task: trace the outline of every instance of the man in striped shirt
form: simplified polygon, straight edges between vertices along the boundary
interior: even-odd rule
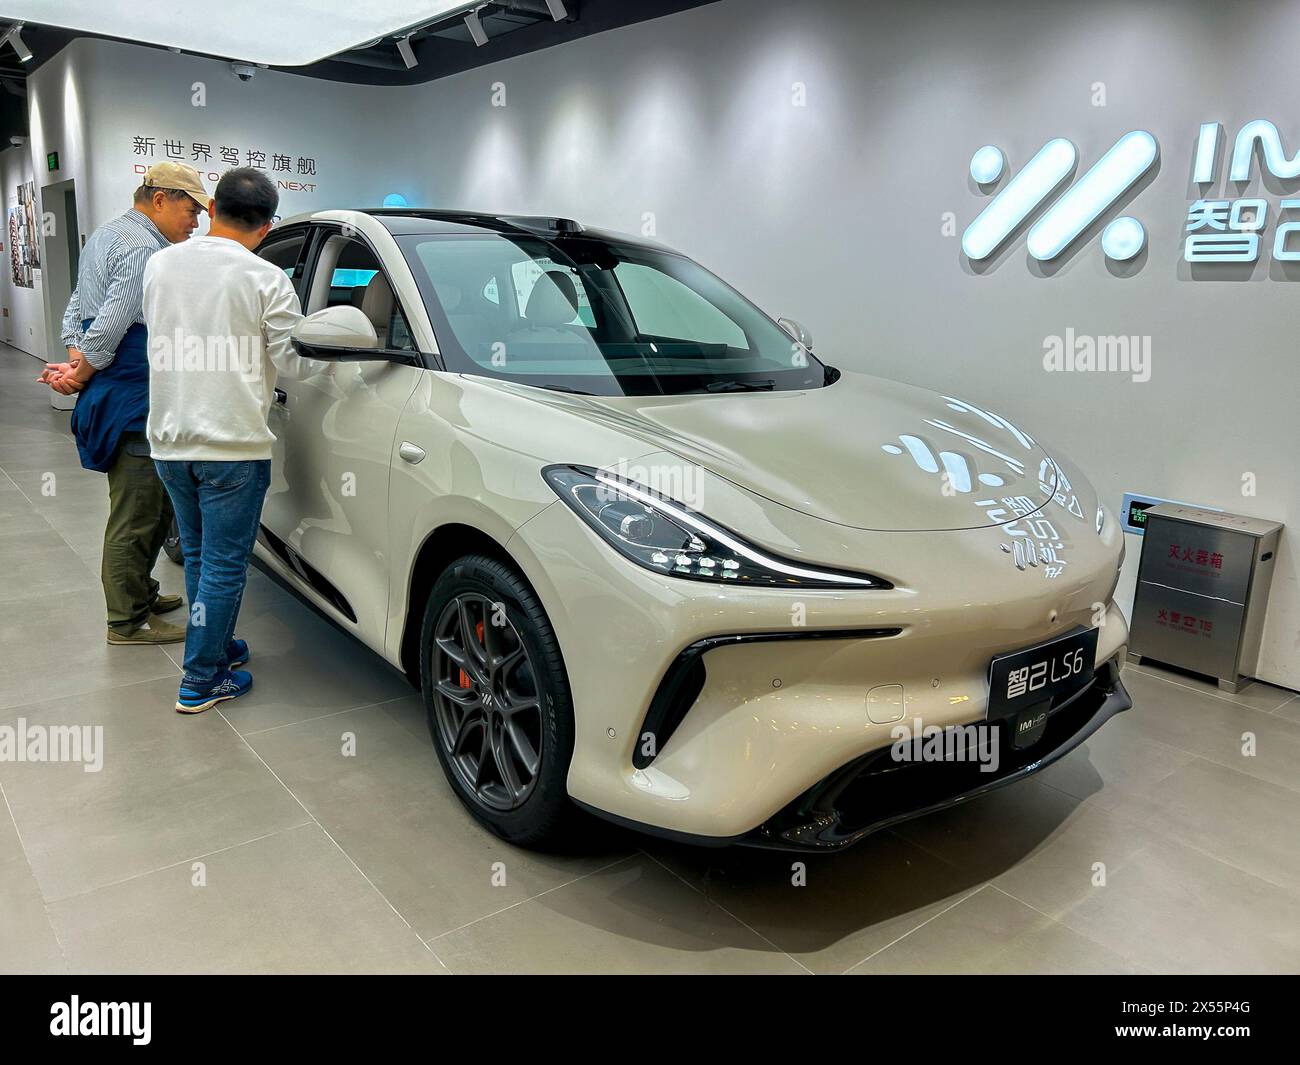
[[[76,285],[63,320],[62,339],[70,357],[67,363],[49,364],[41,378],[60,394],[78,394],[71,425],[83,467],[108,474],[110,504],[101,569],[107,612],[107,641],[111,644],[153,644],[183,642],[186,628],[165,622],[158,615],[181,607],[181,596],[162,596],[152,572],[172,521],[172,506],[154,468],[144,431],[148,413],[148,360],[142,301],[144,269],[151,255],[166,246],[187,240],[210,199],[197,172],[181,163],[160,163],[149,169],[135,194],[132,208],[96,229],[83,248]]]

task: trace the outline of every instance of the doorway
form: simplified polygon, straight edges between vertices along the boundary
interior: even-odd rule
[[[79,229],[74,179],[68,179],[43,187],[41,191],[44,276],[43,284],[46,337],[45,361],[64,361],[67,355],[61,343],[62,319],[76,282],[82,241]],[[70,409],[75,403],[75,396],[64,397],[50,389],[51,403],[56,409]]]

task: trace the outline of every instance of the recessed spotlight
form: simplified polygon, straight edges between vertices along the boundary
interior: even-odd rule
[[[402,37],[397,39],[397,49],[407,69],[411,69],[417,65],[418,61],[414,53],[409,37]]]
[[[568,17],[568,13],[563,0],[546,0],[546,5],[554,21],[560,21]]]

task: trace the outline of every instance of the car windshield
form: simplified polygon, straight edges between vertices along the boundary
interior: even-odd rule
[[[447,369],[566,391],[603,395],[646,395],[822,388],[827,381],[826,369],[771,320],[721,280],[688,258],[662,250],[583,235],[543,236],[485,234],[400,236],[399,243],[420,285]]]

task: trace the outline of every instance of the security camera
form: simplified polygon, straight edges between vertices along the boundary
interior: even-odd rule
[[[24,146],[27,142],[27,137],[19,135],[14,135],[9,138],[10,144],[15,147],[19,147]]]
[[[242,81],[247,82],[251,81],[254,77],[256,73],[256,66],[250,64],[237,62],[232,62],[231,67],[232,73]]]

